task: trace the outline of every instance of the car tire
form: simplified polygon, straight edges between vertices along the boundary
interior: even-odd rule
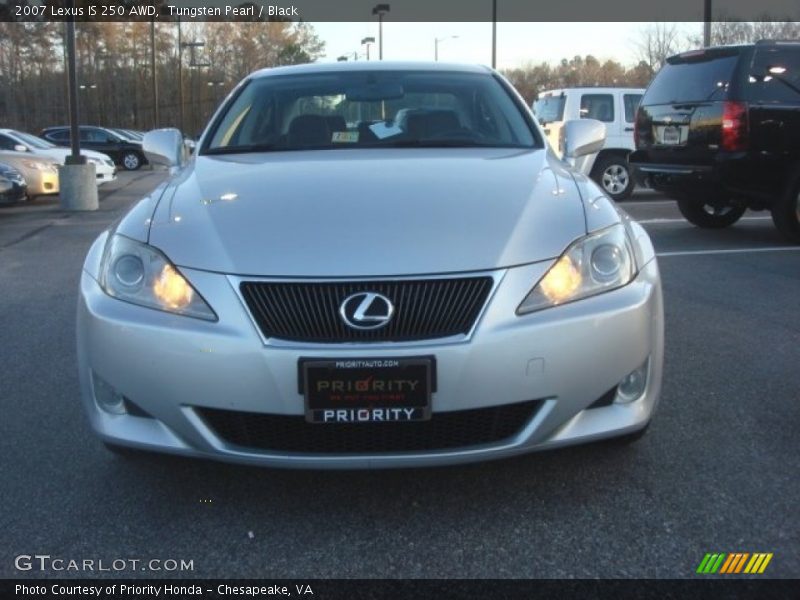
[[[129,151],[122,155],[122,165],[126,170],[133,171],[138,170],[142,166],[143,162],[142,157],[138,153],[133,151]]]
[[[713,204],[693,198],[682,198],[677,201],[679,211],[688,221],[698,227],[709,229],[721,229],[731,226],[740,219],[746,210],[746,206],[741,206],[726,202],[717,202]]]
[[[789,241],[796,244],[800,244],[800,179],[798,179],[789,185],[784,193],[773,206],[771,210],[772,218],[773,222],[780,233]]]
[[[601,156],[593,166],[591,177],[603,190],[610,198],[616,201],[624,200],[630,197],[633,192],[635,184],[632,174],[632,169],[624,155],[616,154]]]

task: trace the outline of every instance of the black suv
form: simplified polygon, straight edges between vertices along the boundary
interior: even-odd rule
[[[635,126],[636,150],[629,157],[639,181],[677,200],[679,209],[688,221],[700,227],[721,228],[734,224],[747,209],[771,211],[774,223],[784,236],[800,244],[800,42],[762,41],[752,45],[714,47],[685,53],[669,58],[645,92],[638,110]]]
[[[124,138],[120,135],[106,128],[93,126],[79,126],[81,147],[101,152],[111,157],[117,165],[121,165],[128,170],[136,170],[147,163],[141,144]],[[59,127],[50,127],[41,131],[40,136],[59,146],[70,146],[70,128],[65,126]]]

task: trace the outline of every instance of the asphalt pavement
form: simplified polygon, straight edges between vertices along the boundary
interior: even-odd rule
[[[0,208],[0,480],[2,487],[0,577],[87,576],[93,572],[15,569],[16,556],[40,554],[69,561],[130,559],[192,561],[192,572],[126,570],[95,573],[100,576],[305,577],[691,577],[706,552],[774,552],[766,576],[800,578],[800,536],[797,506],[800,495],[800,321],[796,317],[800,286],[800,249],[783,243],[765,213],[748,214],[737,226],[718,232],[701,231],[683,221],[671,202],[647,192],[623,204],[650,232],[660,257],[666,308],[666,354],[663,396],[649,432],[630,447],[596,444],[464,467],[372,472],[281,471],[161,456],[131,461],[109,454],[92,434],[78,400],[74,332],[77,283],[84,255],[94,237],[164,177],[160,172],[121,173],[119,180],[101,189],[101,209],[93,213],[64,213],[53,199],[41,199],[29,206]]]

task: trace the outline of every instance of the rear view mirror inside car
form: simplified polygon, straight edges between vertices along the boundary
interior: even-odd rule
[[[377,101],[398,99],[404,97],[405,93],[402,84],[395,82],[379,82],[375,83],[368,83],[347,89],[345,98],[349,101],[376,102]]]

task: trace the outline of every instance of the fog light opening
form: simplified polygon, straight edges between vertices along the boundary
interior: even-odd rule
[[[640,398],[645,391],[647,385],[649,370],[649,358],[645,363],[624,377],[618,384],[615,402],[623,404],[632,402]]]
[[[124,396],[94,372],[92,374],[94,395],[97,405],[104,411],[110,414],[121,415],[128,414],[125,405]]]

